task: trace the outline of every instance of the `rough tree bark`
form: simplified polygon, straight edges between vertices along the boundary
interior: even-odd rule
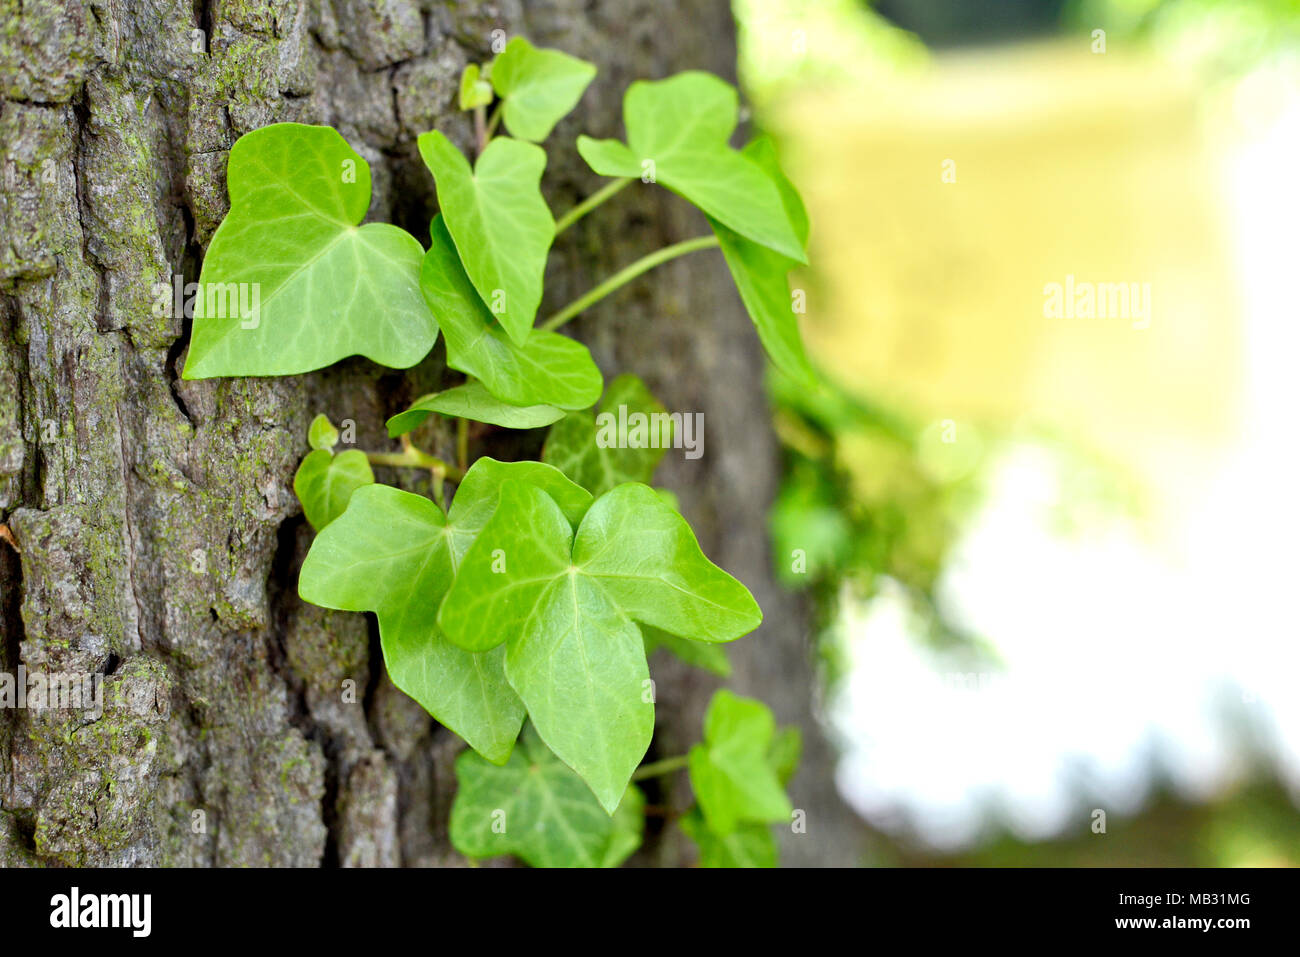
[[[437,126],[466,146],[471,130],[452,101],[466,59],[487,59],[493,31],[519,32],[598,62],[603,76],[582,105],[583,128],[596,135],[618,134],[621,92],[631,79],[696,67],[732,74],[733,30],[726,0],[551,0],[537,3],[356,0],[179,3],[172,0],[0,0],[0,145],[0,514],[19,550],[0,542],[0,669],[104,674],[105,713],[94,721],[75,711],[0,711],[0,865],[448,865],[461,862],[445,838],[458,742],[385,678],[372,621],[306,606],[296,598],[296,571],[311,537],[290,487],[310,418],[319,410],[356,423],[358,447],[385,448],[383,419],[443,380],[441,345],[420,367],[400,374],[355,359],[316,374],[277,380],[180,381],[189,323],[153,314],[153,283],[196,279],[203,250],[226,210],[226,152],[239,135],[275,120],[333,124],[373,165],[372,215],[426,235],[433,186],[413,147],[417,134]],[[762,631],[736,645],[734,688],[766,699],[783,720],[803,723],[810,749],[793,794],[809,815],[808,834],[783,839],[791,863],[850,863],[854,827],[833,794],[828,754],[812,725],[804,617],[771,582],[763,519],[778,467],[760,384],[758,348],[716,252],[674,262],[573,325],[606,372],[638,372],[671,409],[706,412],[705,457],[692,463],[671,456],[660,475],[676,491],[708,554],[752,587],[768,615]],[[553,258],[545,313],[642,251],[704,231],[703,221],[682,203],[649,188],[628,191],[566,235]],[[659,752],[682,750],[694,739],[714,680],[660,658],[652,663],[659,687]],[[580,128],[571,118],[553,138],[562,148],[543,186],[558,210],[597,185],[568,144]],[[670,864],[690,859],[680,841],[653,834],[640,862]],[[536,453],[481,433],[476,450]],[[357,704],[340,694],[347,679],[357,683]]]

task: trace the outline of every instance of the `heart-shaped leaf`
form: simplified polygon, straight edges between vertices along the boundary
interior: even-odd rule
[[[734,87],[705,72],[688,71],[661,81],[637,81],[630,85],[624,99],[624,123],[627,134],[627,145],[614,140],[599,141],[583,136],[578,139],[578,150],[594,171],[605,176],[636,177],[662,184],[742,236],[800,262],[807,262],[803,247],[795,233],[775,185],[756,163],[727,144],[738,122],[738,97]]]
[[[564,409],[586,409],[599,399],[604,382],[585,345],[556,332],[534,328],[522,346],[514,343],[494,319],[468,279],[441,215],[431,222],[431,245],[422,266],[421,285],[430,307],[437,312],[446,343],[448,365],[480,380],[490,393],[505,403],[522,406],[549,405]]]
[[[335,456],[329,449],[317,449],[305,456],[296,473],[293,484],[294,490],[303,507],[304,515],[315,530],[319,532],[344,513],[354,492],[361,487],[375,482],[366,454],[358,450],[347,450]]]
[[[475,63],[469,63],[462,72],[459,94],[459,108],[463,111],[469,111],[490,104],[493,99],[493,89],[489,82],[480,78],[480,66]]]
[[[419,277],[423,252],[417,240],[394,225],[373,223],[358,227],[370,204],[370,167],[333,128],[285,123],[268,126],[242,136],[231,149],[227,173],[231,209],[212,239],[204,258],[184,378],[287,375],[311,371],[358,353],[388,367],[407,368],[422,359],[433,346],[438,328],[420,292]]]
[[[576,523],[592,500],[589,494],[539,462],[503,463],[487,458],[476,461],[459,487],[448,518],[431,500],[386,486],[371,485],[355,493],[346,513],[314,540],[300,574],[299,591],[303,598],[326,608],[377,613],[385,661],[393,682],[490,761],[501,764],[508,757],[524,717],[523,705],[503,677],[504,648],[476,655],[448,641],[435,625],[436,609],[469,547],[495,507],[498,490],[507,476],[518,482],[534,482],[558,496]]]
[[[595,495],[601,495],[624,481],[648,483],[665,452],[673,444],[674,428],[665,410],[637,376],[626,374],[613,379],[596,416],[590,412],[570,413],[551,427],[543,449],[542,460],[556,467]]]
[[[501,137],[491,140],[472,169],[463,154],[441,132],[435,131],[418,136],[419,152],[435,178],[438,200],[443,218],[468,277],[481,298],[516,346],[526,343],[541,299],[545,264],[556,224],[538,188],[546,162],[546,153],[536,145]]]
[[[768,355],[777,366],[805,387],[815,387],[817,377],[808,360],[801,339],[787,275],[798,263],[782,254],[750,240],[710,217],[710,221],[743,302]],[[765,137],[749,143],[742,152],[761,167],[777,187],[790,220],[801,244],[807,243],[808,219],[799,195],[780,169],[771,141]]]
[[[514,37],[508,43],[504,51],[496,57],[491,70],[491,84],[504,103],[503,121],[511,135],[521,139],[538,142],[546,138],[559,120],[574,108],[596,73],[596,67],[592,64],[559,51],[535,48],[523,37]]]
[[[689,754],[690,779],[698,803],[710,830],[719,835],[730,835],[742,823],[760,824],[789,819],[792,808],[769,754],[775,735],[775,722],[769,709],[759,701],[739,697],[724,689],[715,693],[705,717],[703,742],[692,747]]]
[[[644,796],[631,784],[612,818],[601,806],[581,779],[549,750],[529,724],[525,729],[519,746],[503,766],[495,767],[471,752],[462,753],[455,762],[458,790],[450,815],[450,837],[457,850],[473,859],[513,855],[536,867],[615,867],[640,845],[644,828]]]
[[[513,429],[530,429],[549,425],[564,416],[564,411],[553,406],[541,405],[523,407],[507,404],[494,397],[480,382],[472,380],[464,384],[419,398],[407,410],[392,417],[386,423],[391,438],[413,431],[431,414],[465,418]]]
[[[731,640],[755,628],[762,616],[746,589],[704,558],[683,520],[649,487],[627,484],[599,498],[585,513],[577,530],[553,499],[534,486],[504,481],[497,507],[468,552],[440,610],[438,623],[450,639],[470,650],[480,652],[506,642],[506,678],[522,699],[540,735],[558,756],[581,775],[606,809],[612,812],[649,743],[654,725],[644,643],[631,615],[668,630],[710,628],[709,640]],[[637,540],[635,550],[608,540],[636,525],[634,514],[651,531]]]
[[[340,436],[338,431],[325,414],[318,414],[309,425],[308,436],[308,443],[312,449],[321,450],[330,450],[338,443]]]
[[[439,626],[462,647],[482,651],[505,642],[507,679],[523,700],[535,727],[551,749],[586,781],[602,805],[612,814],[649,744],[653,728],[653,706],[646,694],[648,671],[639,630],[616,608],[600,586],[581,574],[570,573],[573,529],[553,500],[534,487],[508,481],[502,485],[498,507],[472,547],[439,612]]]

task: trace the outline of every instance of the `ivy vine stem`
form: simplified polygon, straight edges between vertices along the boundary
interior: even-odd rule
[[[690,758],[686,755],[682,755],[664,759],[640,766],[632,773],[631,780],[636,781],[662,776],[673,773],[686,767]]]
[[[464,470],[424,451],[409,443],[404,443],[403,451],[397,452],[365,452],[368,462],[372,465],[405,468],[429,469],[436,477],[443,477],[459,483],[464,477]]]
[[[460,469],[464,470],[468,468],[468,437],[469,421],[465,418],[459,418],[457,422],[457,461]]]
[[[570,209],[556,221],[555,230],[555,235],[559,235],[581,218],[633,182],[633,178],[618,178]]]
[[[695,251],[717,247],[719,243],[715,235],[694,238],[665,247],[638,260],[619,271],[586,293],[545,320],[539,327],[544,330],[554,330],[640,275],[663,263]]]

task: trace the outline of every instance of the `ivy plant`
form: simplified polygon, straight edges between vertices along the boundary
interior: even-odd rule
[[[316,531],[320,531],[344,512],[354,491],[362,486],[374,483],[373,471],[365,453],[355,449],[345,450],[336,454],[333,449],[338,443],[340,435],[324,414],[316,416],[309,429],[308,441],[313,450],[302,461],[294,479],[294,490],[302,505],[305,517]]]
[[[638,377],[622,374],[606,385],[586,347],[558,330],[568,321],[662,262],[702,249],[718,247],[773,364],[808,382],[812,374],[800,340],[787,274],[806,259],[808,216],[766,139],[733,149],[738,93],[719,78],[698,71],[631,85],[624,99],[625,141],[577,137],[576,150],[609,183],[556,219],[541,191],[547,140],[596,77],[593,64],[515,36],[491,62],[465,67],[458,105],[472,116],[476,149],[468,157],[444,131],[431,130],[417,139],[439,203],[425,243],[391,224],[364,221],[371,202],[370,166],[337,132],[327,127],[277,123],[241,137],[229,156],[230,211],[212,239],[202,269],[185,378],[308,373],[355,354],[399,370],[422,361],[442,333],[448,367],[466,378],[418,399],[386,421],[398,450],[339,450],[340,434],[323,413],[312,422],[294,487],[316,536],[300,570],[300,596],[325,608],[376,615],[386,668],[394,684],[469,745],[455,762],[459,788],[449,824],[454,845],[472,859],[511,854],[534,866],[617,866],[641,845],[647,806],[639,781],[688,770],[697,804],[666,814],[697,842],[704,865],[761,866],[776,863],[771,827],[793,813],[784,787],[798,759],[798,733],[780,732],[763,704],[720,691],[709,706],[701,741],[686,755],[643,762],[653,745],[655,695],[647,657],[658,648],[723,677],[731,670],[723,646],[757,629],[763,615],[746,586],[706,558],[671,492],[649,484],[674,435],[673,418]],[[555,237],[636,181],[666,187],[704,212],[713,233],[653,250],[538,323],[548,257]],[[548,429],[539,461],[469,460],[470,422],[497,429]],[[456,455],[439,458],[412,438],[432,416],[455,423]],[[374,467],[422,469],[430,478],[427,496],[375,482]]]
[[[471,859],[515,855],[536,866],[615,866],[641,845],[646,798],[636,783],[630,783],[611,817],[577,775],[551,752],[528,724],[520,743],[504,766],[495,766],[473,751],[462,754],[455,765],[459,788],[451,813],[451,839]],[[705,716],[705,741],[684,757],[643,764],[633,776],[635,782],[674,773],[688,762],[696,803],[680,814],[668,814],[699,848],[702,867],[773,867],[779,854],[771,825],[789,819],[793,811],[784,790],[797,765],[802,743],[797,727],[776,730],[772,714],[761,702],[736,696],[723,689],[715,695]]]
[[[183,377],[287,375],[315,370],[357,353],[395,369],[412,366],[430,352],[439,328],[421,292],[419,278],[424,251],[416,239],[396,226],[377,222],[359,226],[369,207],[372,191],[369,164],[332,128],[283,123],[243,135],[231,150],[227,172],[231,209],[209,243],[199,280],[203,294],[196,298],[193,331]]]

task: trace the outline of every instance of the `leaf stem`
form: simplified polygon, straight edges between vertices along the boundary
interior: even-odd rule
[[[633,182],[633,178],[617,178],[592,195],[566,212],[556,223],[555,234],[560,234],[578,220]]]
[[[464,470],[442,460],[416,447],[407,441],[401,452],[365,452],[368,462],[373,465],[403,468],[412,468],[427,469],[434,473],[435,479],[446,478],[459,483],[463,478]]]
[[[488,121],[486,131],[486,140],[490,140],[494,136],[502,118],[502,109],[504,101],[500,101],[493,110]]]
[[[632,782],[669,774],[686,767],[688,763],[688,755],[682,755],[664,759],[640,766],[633,773],[631,777]]]
[[[486,124],[485,113],[485,108],[482,106],[476,106],[473,113],[476,144],[476,156],[481,155],[486,147],[490,134]]]
[[[457,422],[457,459],[459,468],[463,472],[468,466],[468,420],[464,418],[459,418]]]
[[[586,293],[545,320],[539,327],[545,330],[554,330],[635,278],[658,265],[695,251],[717,247],[719,243],[715,235],[697,237],[668,246],[645,256],[619,271]]]

